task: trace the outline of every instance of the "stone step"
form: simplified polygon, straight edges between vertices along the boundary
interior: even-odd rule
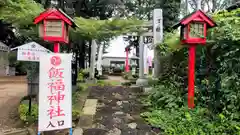
[[[98,100],[96,99],[86,99],[83,109],[83,112],[79,119],[78,126],[79,127],[82,129],[84,129],[91,128],[93,124],[93,119],[96,113],[97,106]],[[73,133],[77,132],[81,129],[74,131]]]
[[[90,128],[91,128],[93,124],[93,120],[94,116],[92,115],[82,115],[82,117],[81,115],[78,123],[78,127],[85,128],[83,129]]]
[[[96,111],[97,104],[98,100],[96,99],[87,99],[84,106],[83,111],[83,115],[95,115]]]
[[[104,129],[96,128],[91,128],[84,130],[84,135],[106,135],[106,134],[108,131]]]
[[[16,129],[14,130],[4,131],[1,133],[0,131],[0,135],[28,135],[29,133],[27,129]]]
[[[131,91],[136,92],[134,93],[139,93],[143,92],[143,91],[141,87],[135,85],[131,85],[130,87]]]
[[[83,129],[81,128],[76,128],[73,133],[73,135],[83,135]]]

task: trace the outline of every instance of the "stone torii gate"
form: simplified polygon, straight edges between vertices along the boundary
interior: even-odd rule
[[[126,55],[125,72],[129,72],[129,70],[128,55],[131,49],[131,47],[135,47],[136,49],[136,56],[139,57],[140,57],[138,65],[139,65],[139,78],[136,83],[139,86],[145,86],[148,84],[146,78],[145,80],[144,71],[144,44],[149,43],[150,43],[153,38],[153,41],[151,47],[150,45],[151,49],[154,49],[154,77],[157,77],[157,73],[159,66],[159,62],[157,57],[158,57],[157,53],[156,44],[158,44],[162,42],[163,38],[163,25],[162,10],[160,9],[154,9],[153,12],[153,20],[151,21],[145,22],[142,27],[147,30],[146,31],[146,32],[140,35],[135,34],[127,35],[128,36],[133,37],[137,37],[139,42],[139,49],[136,45],[132,44],[128,45],[125,49]]]

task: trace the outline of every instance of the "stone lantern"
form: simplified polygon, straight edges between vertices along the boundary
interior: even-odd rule
[[[132,75],[135,76],[136,75],[137,65],[138,67],[137,62],[139,59],[137,56],[133,55],[131,58],[131,64],[132,70],[131,68],[132,72]]]

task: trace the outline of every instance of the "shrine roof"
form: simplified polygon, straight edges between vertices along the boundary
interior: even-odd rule
[[[206,14],[201,10],[197,10],[193,12],[186,16],[173,26],[171,27],[175,29],[182,25],[186,25],[187,24],[193,20],[195,20],[193,19],[200,15],[203,19],[205,21],[206,21],[209,27],[213,27],[217,25],[216,24],[211,17]]]
[[[64,11],[59,8],[50,8],[44,11],[45,12],[39,13],[41,14],[34,19],[34,24],[36,24],[40,22],[50,15],[54,14],[54,15],[59,17],[60,18],[73,27],[73,28],[78,27],[72,18],[65,13]]]

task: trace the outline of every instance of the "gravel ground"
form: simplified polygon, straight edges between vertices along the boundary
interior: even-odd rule
[[[11,76],[9,77],[0,77],[0,120],[0,131],[2,130],[6,130],[19,127],[21,124],[19,120],[18,122],[18,116],[17,111],[20,99],[27,94],[27,88],[26,77],[16,76]]]

